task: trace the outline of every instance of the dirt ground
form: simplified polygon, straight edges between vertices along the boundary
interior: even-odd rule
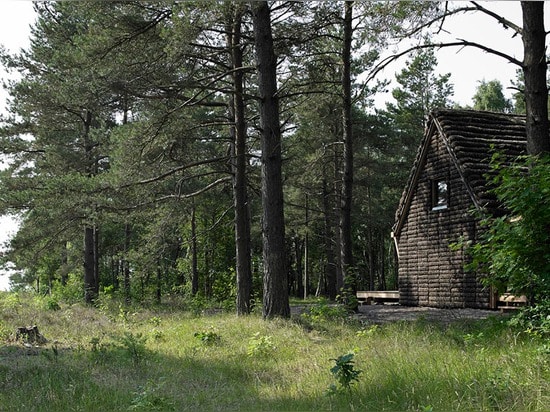
[[[478,309],[460,309],[456,308],[450,309],[443,309],[427,307],[415,307],[401,306],[397,304],[382,304],[380,305],[363,305],[359,307],[359,311],[355,316],[364,323],[381,324],[398,321],[414,321],[419,319],[446,324],[461,320],[472,319],[484,319],[491,316],[500,317],[504,315],[497,311]],[[303,306],[292,307],[292,313],[297,315],[307,309]]]
[[[365,322],[378,324],[396,321],[412,321],[422,319],[428,321],[440,322],[444,324],[466,319],[484,319],[493,316],[503,316],[500,312],[496,311],[479,309],[460,308],[446,309],[423,307],[409,307],[397,305],[363,305],[359,307],[359,312],[356,316],[361,320]]]

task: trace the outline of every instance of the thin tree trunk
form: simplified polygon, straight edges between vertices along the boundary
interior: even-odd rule
[[[84,290],[85,302],[89,304],[93,303],[97,297],[95,294],[95,275],[94,270],[95,266],[94,249],[94,227],[86,227],[84,230]]]
[[[159,259],[157,263],[157,269],[156,290],[156,303],[160,305],[161,304],[162,286],[162,271],[160,259]]]
[[[192,260],[191,275],[191,291],[193,297],[198,293],[199,288],[198,275],[197,239],[196,226],[195,205],[193,200],[191,215],[191,255]]]
[[[130,241],[131,231],[130,224],[126,222],[124,232],[124,247],[123,270],[123,279],[124,296],[125,302],[128,306],[131,302],[131,292],[130,265],[128,256],[130,247]]]
[[[523,68],[525,84],[526,124],[528,154],[535,155],[550,151],[550,145],[548,111],[548,91],[546,75],[547,71],[544,20],[544,2],[532,1],[521,1],[523,16],[523,35],[524,53]]]
[[[290,317],[284,238],[285,238],[283,204],[281,134],[279,118],[279,105],[277,91],[276,73],[277,63],[274,51],[269,4],[265,1],[253,3],[253,20],[260,103],[262,185],[262,202],[263,212],[262,219],[263,241],[264,279],[263,318],[284,317]]]
[[[332,213],[326,179],[323,179],[323,192],[322,196],[323,198],[324,220],[324,238],[326,261],[326,268],[325,268],[327,288],[327,293],[330,300],[335,300],[338,293],[336,263],[334,249],[334,234],[332,228],[332,218],[331,220]]]
[[[310,275],[309,270],[309,198],[306,192],[305,199],[305,228],[304,251],[304,265],[303,276],[300,272],[298,277],[299,281],[299,286],[302,285],[298,289],[298,296],[303,296],[304,299],[307,299],[308,295],[308,288]],[[300,258],[300,264],[297,266],[300,268],[302,267]]]
[[[231,16],[229,17],[227,41],[231,53],[233,73],[232,71],[233,94],[230,106],[232,119],[234,126],[230,129],[233,136],[232,153],[233,191],[235,215],[236,278],[237,288],[236,306],[237,314],[242,315],[249,314],[251,310],[251,299],[252,285],[250,219],[247,188],[247,156],[246,141],[247,137],[245,115],[245,107],[243,95],[243,51],[241,45],[241,32],[243,8],[241,4],[236,4]]]
[[[341,256],[341,264],[344,281],[344,288],[347,294],[355,294],[356,290],[356,281],[353,271],[354,262],[353,257],[352,232],[351,212],[353,195],[352,191],[353,187],[353,146],[352,123],[351,69],[351,52],[353,28],[352,25],[353,1],[345,1],[344,24],[344,41],[342,55],[342,67],[343,119],[343,173],[341,207],[340,224]]]
[[[69,271],[68,262],[68,242],[65,241],[64,244],[61,259],[62,259],[61,272],[61,284],[62,286],[66,286],[68,278]]]
[[[98,258],[96,254],[95,225],[89,221],[84,230],[84,294],[86,303],[93,303],[97,297],[98,284],[96,259]],[[92,122],[92,112],[86,109],[85,113],[83,139],[84,137],[85,161],[85,169],[88,176],[91,177],[95,174],[95,163],[93,153],[93,144],[90,138],[90,133]]]

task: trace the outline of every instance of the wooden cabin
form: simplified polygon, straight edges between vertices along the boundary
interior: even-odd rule
[[[498,300],[490,290],[482,285],[479,274],[464,271],[464,265],[469,260],[464,248],[450,248],[450,244],[456,243],[460,240],[475,242],[478,238],[480,227],[474,210],[484,210],[494,214],[502,213],[494,196],[490,193],[486,176],[490,171],[490,159],[495,152],[501,153],[508,160],[526,152],[525,116],[467,110],[436,110],[430,114],[426,130],[396,213],[396,220],[392,234],[397,249],[399,265],[398,273],[400,304],[411,306],[486,308],[495,308]]]

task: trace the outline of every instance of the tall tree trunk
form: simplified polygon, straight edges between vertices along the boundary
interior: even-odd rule
[[[131,304],[131,293],[130,264],[128,256],[130,247],[131,228],[129,223],[126,222],[124,232],[124,257],[122,262],[123,278],[124,298],[127,305]]]
[[[331,225],[334,229],[336,240],[334,243],[334,252],[336,276],[336,286],[338,292],[344,288],[344,280],[342,270],[342,252],[341,254],[342,246],[340,224],[340,214],[341,210],[340,208],[342,200],[342,180],[341,176],[342,154],[337,148],[339,146],[335,146],[334,155],[334,190],[335,196],[334,213],[330,212]]]
[[[158,259],[157,264],[157,269],[156,288],[156,292],[155,297],[156,299],[156,303],[160,305],[161,304],[162,286],[162,270],[161,263],[160,259]]]
[[[344,281],[344,288],[348,294],[355,294],[356,290],[356,282],[353,270],[354,263],[353,258],[352,231],[351,212],[353,196],[353,149],[352,116],[351,75],[351,52],[353,29],[352,25],[353,7],[353,1],[346,1],[344,7],[344,38],[342,54],[342,88],[343,108],[342,112],[343,118],[343,173],[340,224],[341,256],[341,264]]]
[[[233,125],[231,131],[233,139],[232,153],[233,192],[235,215],[236,278],[237,287],[236,308],[238,315],[250,314],[251,308],[251,297],[252,285],[250,219],[247,188],[247,161],[245,107],[243,95],[243,50],[241,44],[241,33],[243,6],[237,3],[231,11],[232,15],[228,18],[227,43],[231,54],[232,64],[232,70],[233,94],[230,108]]]
[[[84,290],[85,302],[89,304],[93,303],[97,297],[95,293],[95,285],[96,281],[95,276],[95,258],[94,253],[95,249],[94,244],[94,228],[90,226],[84,228]]]
[[[64,244],[61,259],[62,259],[61,270],[61,283],[62,287],[67,285],[69,271],[68,260],[68,251],[69,243],[65,241]]]
[[[523,68],[525,85],[527,148],[528,154],[535,155],[543,153],[550,153],[550,145],[548,111],[548,91],[546,75],[547,71],[544,20],[544,2],[532,1],[521,1],[523,16],[523,35],[524,53]]]
[[[84,230],[84,293],[86,303],[93,303],[97,297],[99,286],[97,272],[97,260],[96,227],[92,222],[88,222]],[[90,137],[90,133],[93,119],[91,111],[85,109],[83,122],[84,130],[83,135],[85,155],[85,169],[88,176],[91,177],[96,173],[96,163],[93,154],[94,145]]]
[[[334,239],[332,227],[332,211],[326,179],[323,179],[323,192],[322,196],[323,198],[324,220],[324,238],[326,261],[326,268],[325,268],[327,288],[327,293],[330,300],[335,300],[338,293],[337,282],[337,274],[334,247]]]
[[[274,51],[269,6],[267,1],[253,2],[253,20],[260,103],[262,186],[262,212],[264,279],[263,314],[264,318],[283,317],[290,317],[290,313],[284,239],[285,235],[284,222],[282,178],[281,133],[280,127],[276,75],[277,63]]]
[[[198,258],[196,225],[196,210],[194,200],[192,204],[191,219],[191,257],[192,261],[191,268],[191,291],[193,297],[198,293],[199,288],[198,273]]]
[[[307,299],[309,291],[308,286],[310,282],[309,261],[309,252],[310,248],[309,241],[309,197],[306,192],[305,199],[305,226],[304,249],[304,268],[302,274],[301,268],[302,266],[300,258],[300,263],[296,266],[300,267],[298,279],[299,283],[298,291],[298,295],[306,299]]]

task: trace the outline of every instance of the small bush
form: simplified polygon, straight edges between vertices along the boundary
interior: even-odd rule
[[[509,321],[511,326],[515,326],[520,328],[529,335],[533,335],[539,337],[546,337],[550,336],[550,300],[545,300],[534,306],[522,308],[518,314],[516,315]]]
[[[354,353],[349,353],[330,360],[333,360],[336,364],[329,370],[340,386],[332,385],[329,388],[329,394],[333,394],[339,390],[351,390],[351,385],[359,381],[359,375],[363,372],[355,369],[353,358],[354,358]]]
[[[148,381],[144,386],[140,386],[133,394],[134,396],[131,405],[128,409],[131,410],[137,410],[154,411],[161,410],[163,411],[175,409],[173,402],[168,398],[159,393],[163,387],[164,379],[162,379],[158,382]]]
[[[491,182],[496,187],[492,190],[507,213],[502,217],[487,216],[480,222],[484,229],[480,241],[471,246],[469,250],[473,258],[468,268],[486,273],[485,282],[501,291],[509,291],[515,294],[526,294],[532,302],[538,302],[550,295],[550,254],[548,247],[550,240],[550,162],[550,156],[542,157],[520,157],[513,165],[503,167],[499,155],[494,155],[491,166],[496,175]]]
[[[276,350],[276,346],[273,344],[272,337],[270,336],[261,335],[259,331],[250,338],[247,349],[247,353],[249,357],[266,357],[272,353]]]
[[[198,339],[203,345],[208,346],[214,345],[220,342],[221,338],[219,334],[215,331],[215,329],[211,327],[211,328],[205,331],[197,332],[194,333],[194,337]]]
[[[300,315],[305,319],[314,322],[333,321],[338,320],[342,320],[346,319],[348,314],[345,307],[341,305],[330,305],[326,303],[320,303],[320,304],[311,306],[307,312]]]
[[[134,334],[130,332],[125,332],[123,336],[116,338],[117,342],[121,344],[122,347],[135,365],[139,364],[143,361],[146,356],[147,352],[146,345],[147,337],[140,333]]]

